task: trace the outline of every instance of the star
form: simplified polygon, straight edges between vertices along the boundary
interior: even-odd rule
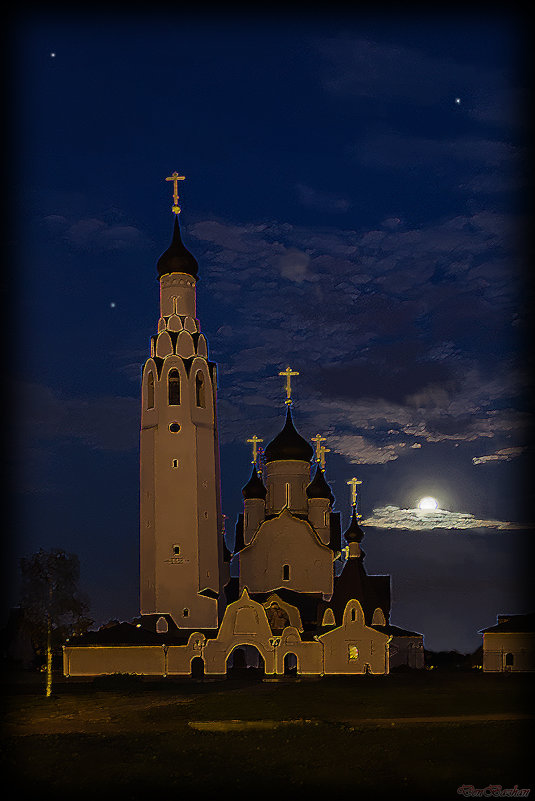
[[[111,303],[110,301],[110,308],[114,308],[116,307],[116,303],[112,301]]]
[[[56,53],[55,52],[51,52],[50,55],[51,58],[55,58],[56,57]]]
[[[462,104],[461,103],[461,99],[458,97],[455,98],[455,103],[458,105]]]

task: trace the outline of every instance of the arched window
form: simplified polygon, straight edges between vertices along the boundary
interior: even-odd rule
[[[356,610],[357,609],[353,608],[351,610],[351,620],[354,621],[356,620]]]
[[[148,375],[147,384],[147,408],[149,409],[154,408],[155,389],[154,380],[154,376],[151,370]]]
[[[161,616],[157,619],[156,626],[156,632],[159,633],[167,633],[168,631],[168,623],[165,617]]]
[[[205,408],[205,387],[204,376],[202,372],[198,371],[196,374],[195,383],[196,399],[196,403],[197,407]]]
[[[508,666],[513,666],[514,664],[514,654],[512,653],[507,653],[505,657],[505,665]]]
[[[180,377],[179,373],[177,369],[173,369],[169,371],[168,378],[168,405],[180,405]]]
[[[283,565],[283,580],[285,580],[286,581],[290,579],[290,567],[288,564],[284,564],[286,565]]]

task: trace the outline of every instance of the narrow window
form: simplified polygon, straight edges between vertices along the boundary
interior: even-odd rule
[[[205,408],[205,390],[204,377],[202,371],[197,371],[195,381],[196,399],[196,403],[197,407]]]
[[[514,654],[512,653],[507,653],[505,659],[505,665],[508,666],[513,666],[514,664]]]
[[[189,615],[189,610],[188,608],[184,608],[183,611],[183,617],[188,617]]]
[[[173,458],[172,463],[173,468],[178,468],[178,463],[179,465],[178,459],[174,459]]]
[[[285,485],[286,491],[286,505],[289,509],[290,507],[290,483],[286,483]]]
[[[286,565],[283,565],[283,580],[287,581],[290,577],[290,567],[288,564],[284,564]]]
[[[179,373],[177,369],[173,369],[169,371],[168,378],[168,405],[180,405],[180,377]]]
[[[178,545],[174,545],[173,547],[173,551],[174,555],[179,555],[180,553],[180,546]]]
[[[356,611],[354,607],[352,610],[351,608],[351,620],[354,621],[355,621],[356,617]]]
[[[154,376],[151,370],[148,375],[147,386],[147,408],[149,409],[154,408],[154,399],[155,395],[154,394],[155,390],[154,383]]]

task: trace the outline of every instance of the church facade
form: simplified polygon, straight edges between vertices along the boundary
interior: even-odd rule
[[[290,376],[296,375],[287,367],[286,417],[279,434],[264,449],[262,463],[256,460],[256,439],[251,476],[243,488],[243,512],[238,517],[233,553],[228,550],[221,511],[217,405],[217,372],[196,315],[197,261],[182,243],[176,201],[172,242],[157,263],[160,286],[160,316],[142,374],[140,456],[140,617],[129,623],[120,623],[74,638],[64,646],[64,674],[74,676],[128,673],[157,676],[203,675],[223,678],[230,669],[249,666],[273,676],[288,674],[310,676],[388,673],[392,664],[409,664],[403,655],[411,653],[410,667],[423,667],[423,635],[390,625],[390,576],[368,576],[364,567],[363,534],[356,511],[356,495],[350,525],[342,535],[339,512],[334,511],[334,497],[325,477],[318,439],[316,451],[298,432],[293,421]]]

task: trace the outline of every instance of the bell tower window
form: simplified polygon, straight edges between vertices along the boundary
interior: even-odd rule
[[[290,567],[288,564],[284,564],[286,565],[283,565],[283,576],[282,574],[283,580],[288,581],[290,578]]]
[[[205,408],[205,385],[204,376],[202,372],[198,371],[195,378],[196,405],[201,408]]]
[[[180,377],[179,373],[177,369],[173,369],[169,371],[168,378],[168,405],[180,405]]]
[[[154,407],[155,392],[154,377],[152,371],[148,374],[147,385],[147,409],[155,408]]]

